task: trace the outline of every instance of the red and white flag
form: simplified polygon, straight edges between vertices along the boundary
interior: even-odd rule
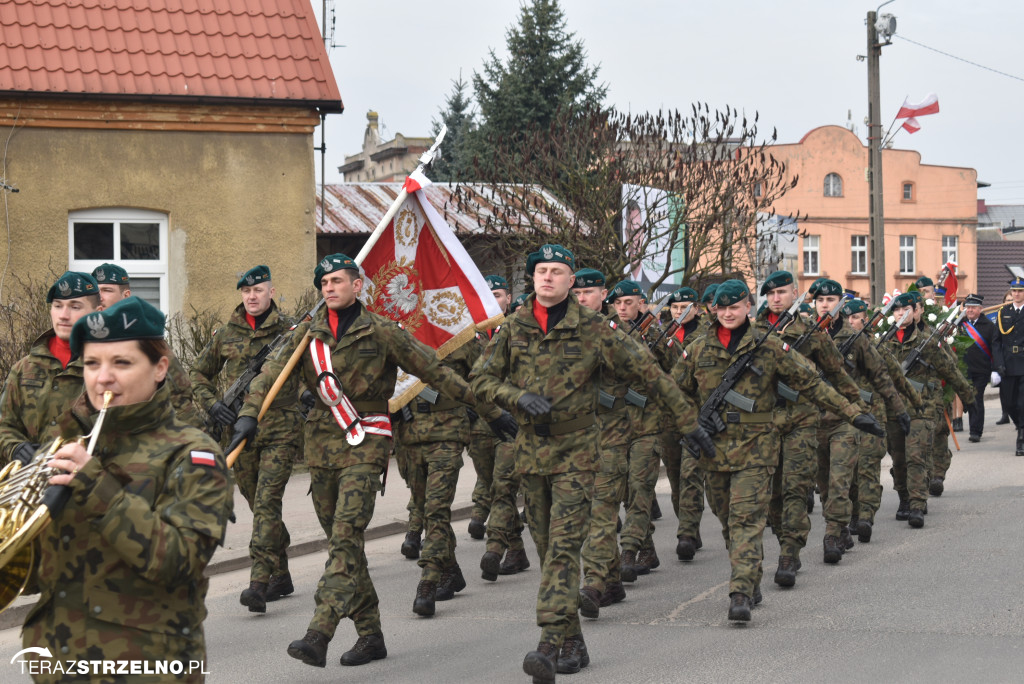
[[[476,332],[493,328],[502,322],[503,315],[483,276],[451,229],[428,201],[423,189],[431,182],[421,175],[416,178],[410,176],[404,186],[410,193],[361,264],[364,274],[363,301],[371,311],[396,321],[420,341],[437,350],[440,359],[474,338]],[[400,370],[389,409],[394,413],[415,397],[425,386],[419,379]]]
[[[930,93],[920,103],[912,104],[906,98],[895,119],[902,119],[939,113],[939,102],[936,94]]]
[[[918,132],[921,128],[921,127],[917,119],[913,117],[906,119],[901,127],[911,134]]]
[[[942,268],[940,276],[940,287],[945,289],[944,299],[946,306],[950,306],[956,300],[958,287],[957,268],[957,264],[952,261],[948,261]]]

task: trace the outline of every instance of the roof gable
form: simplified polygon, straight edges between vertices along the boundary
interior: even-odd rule
[[[5,0],[0,3],[0,92],[41,95],[108,97],[122,99],[160,99],[165,101],[244,100],[262,104],[308,107],[312,105],[330,111],[341,111],[342,102],[309,0]]]

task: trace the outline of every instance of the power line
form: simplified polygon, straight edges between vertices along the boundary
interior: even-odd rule
[[[1024,81],[1024,78],[988,67],[966,59],[923,44],[906,37],[895,33],[895,37],[931,51],[988,71],[1019,81]]]

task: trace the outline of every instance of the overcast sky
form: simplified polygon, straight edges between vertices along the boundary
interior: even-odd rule
[[[702,1],[678,0],[561,0],[569,28],[581,39],[608,90],[607,104],[637,112],[663,108],[688,110],[695,101],[759,112],[762,132],[777,128],[780,142],[796,142],[812,128],[829,124],[846,125],[849,112],[862,142],[867,133],[867,65],[855,57],[866,54],[866,14],[878,5],[847,0]],[[978,191],[990,203],[1024,203],[1024,135],[1019,124],[1024,115],[1024,3],[1007,0],[896,0],[880,10],[897,17],[897,33],[881,57],[882,119],[887,127],[906,97],[916,103],[932,91],[938,95],[941,113],[919,119],[922,129],[915,134],[898,133],[894,146],[919,151],[925,164],[972,167],[989,187]],[[370,2],[334,1],[336,46],[329,51],[346,112],[327,118],[327,181],[341,182],[336,170],[345,155],[360,152],[368,109],[379,111],[387,140],[395,135],[426,136],[460,70],[467,82],[481,68],[491,48],[504,57],[506,29],[516,21],[520,4],[517,0],[453,0]],[[1004,76],[929,50],[909,40],[1008,74]],[[321,2],[310,0],[319,15]]]

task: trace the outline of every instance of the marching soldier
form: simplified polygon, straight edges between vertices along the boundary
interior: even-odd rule
[[[235,480],[253,515],[252,535],[249,548],[252,561],[249,587],[242,591],[239,602],[251,612],[265,613],[267,602],[277,600],[295,592],[286,560],[290,538],[282,516],[282,500],[297,454],[301,448],[301,420],[298,404],[298,383],[293,378],[278,396],[265,418],[257,439],[249,443],[234,463]],[[218,431],[235,423],[240,405],[230,406],[224,403],[217,386],[217,376],[224,374],[228,385],[238,380],[252,361],[263,349],[289,330],[295,322],[281,312],[274,298],[276,292],[268,266],[261,265],[248,270],[235,284],[241,298],[226,325],[216,331],[193,365],[191,378],[195,399],[207,412]]]
[[[984,390],[990,382],[994,388],[1000,385],[1001,378],[996,368],[994,353],[997,334],[996,325],[982,313],[983,295],[971,294],[966,297],[964,304],[967,316],[962,325],[965,332],[975,342],[965,352],[968,379],[974,385],[976,398],[974,405],[966,408],[969,414],[969,442],[979,442],[983,433],[985,412],[984,407]]]
[[[772,475],[779,462],[779,437],[772,415],[776,385],[781,380],[798,392],[804,393],[816,403],[842,415],[859,429],[879,433],[882,427],[869,415],[863,414],[820,380],[809,364],[798,359],[781,340],[774,336],[757,336],[748,317],[751,307],[749,290],[742,281],[730,280],[720,285],[716,293],[717,318],[708,334],[689,344],[673,372],[685,395],[696,396],[702,404],[721,383],[723,376],[738,358],[758,345],[753,355],[757,371],[749,370],[742,374],[732,390],[749,401],[748,410],[724,402],[717,410],[725,429],[713,437],[716,453],[704,463],[707,491],[712,509],[720,521],[729,552],[731,567],[729,620],[750,621],[752,605],[760,603],[763,550],[762,539],[770,496]]]
[[[615,323],[581,306],[569,295],[574,279],[574,255],[560,245],[546,244],[527,258],[527,274],[533,276],[534,292],[493,338],[471,373],[472,385],[482,399],[516,412],[520,426],[515,446],[516,467],[522,475],[530,529],[543,564],[536,618],[542,629],[538,648],[526,654],[522,668],[538,682],[554,681],[556,672],[573,673],[590,663],[577,614],[579,597],[580,551],[588,526],[601,433],[595,427],[600,368],[638,385],[674,417],[679,430],[709,449],[707,434],[696,424],[693,406],[650,357],[640,354],[634,345],[625,341]]]
[[[295,340],[309,333],[311,341],[297,368],[305,388],[317,393],[317,400],[304,425],[305,456],[310,470],[313,502],[320,523],[328,538],[329,557],[316,591],[314,614],[304,637],[289,644],[288,653],[306,664],[325,667],[328,646],[342,617],[353,619],[358,636],[355,646],[341,656],[342,665],[362,665],[387,656],[376,595],[364,555],[364,532],[372,517],[376,494],[381,488],[391,449],[388,398],[393,395],[398,365],[453,399],[472,406],[477,400],[464,381],[439,363],[435,351],[419,342],[396,323],[366,310],[358,300],[363,284],[358,265],[344,254],[330,254],[316,265],[313,284],[323,295],[327,308],[295,329]],[[243,441],[255,438],[259,407],[288,360],[284,354],[271,359],[255,381],[235,424],[230,451]]]
[[[1024,456],[1024,278],[1017,277],[1010,281],[1012,301],[999,308],[996,320],[998,334],[996,345],[997,351],[993,354],[997,372],[1001,375],[1000,393],[1001,403],[1017,430],[1015,456]]]
[[[97,282],[90,274],[70,271],[64,273],[50,288],[46,296],[52,327],[35,340],[28,354],[16,363],[6,379],[0,402],[0,463],[6,464],[15,459],[28,464],[42,443],[56,436],[53,432],[54,422],[82,392],[83,365],[80,358],[74,358],[70,346],[72,327],[78,320],[101,306]]]

